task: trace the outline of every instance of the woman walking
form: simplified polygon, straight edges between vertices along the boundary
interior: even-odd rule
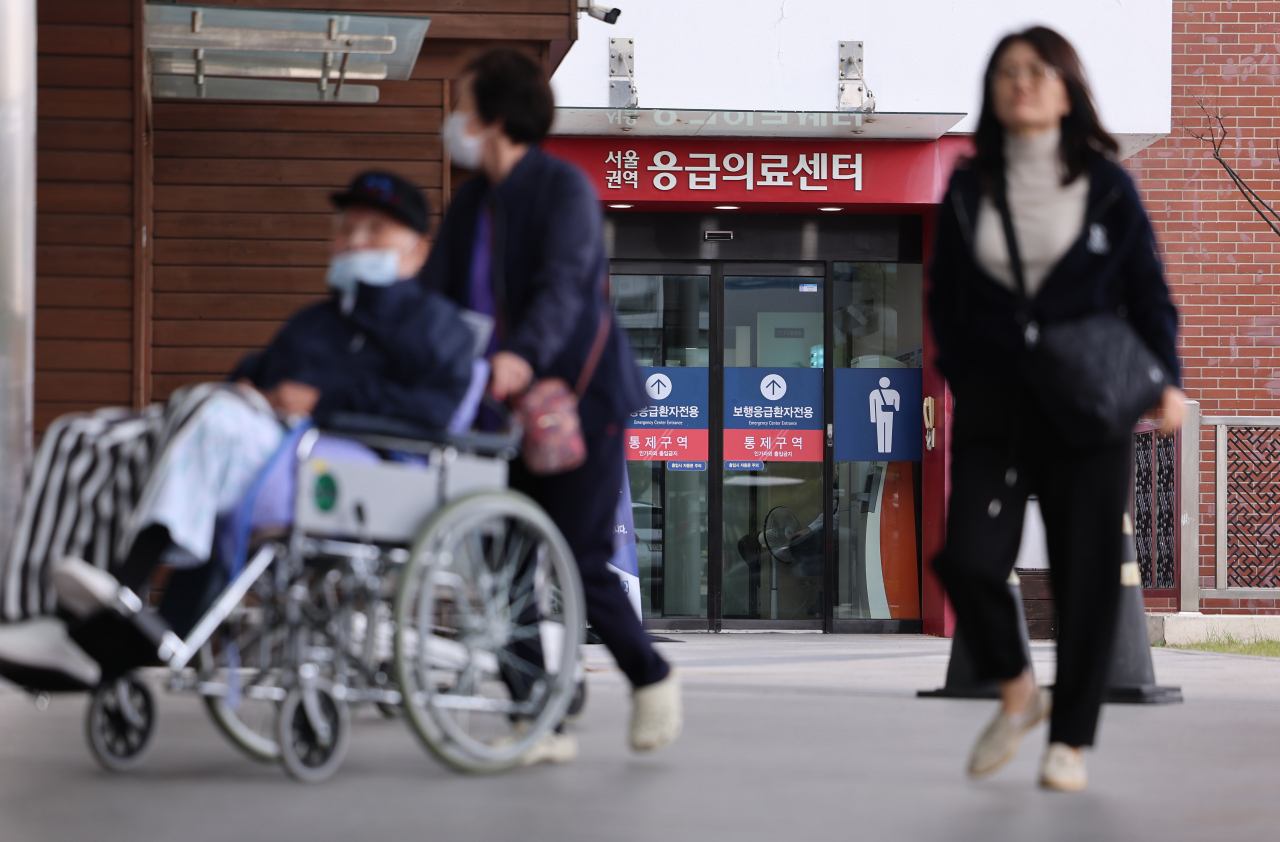
[[[1092,319],[1126,334],[1147,358],[1165,434],[1179,427],[1184,410],[1175,346],[1177,315],[1165,285],[1152,231],[1133,184],[1112,157],[1118,146],[1101,126],[1076,52],[1063,36],[1042,26],[1001,39],[985,71],[983,104],[971,160],[955,173],[939,211],[929,308],[939,353],[938,363],[955,394],[951,485],[946,548],[933,563],[956,609],[981,677],[1000,682],[1001,707],[972,750],[967,772],[974,777],[990,774],[1013,758],[1024,733],[1049,716],[1049,745],[1041,763],[1039,782],[1050,789],[1081,790],[1087,783],[1081,748],[1092,745],[1106,682],[1120,588],[1122,524],[1130,482],[1130,427],[1144,407],[1113,425],[1119,433],[1092,436],[1071,421],[1081,391],[1097,380],[1113,381],[1129,358],[1117,354],[1097,362],[1092,376],[1072,381],[1056,378],[1044,362],[1054,352],[1068,368],[1093,354],[1088,341],[1049,348],[1049,339]],[[1059,621],[1055,691],[1038,690],[1021,648],[1016,609],[1006,581],[1016,559],[1027,496],[1035,493],[1041,503]]]

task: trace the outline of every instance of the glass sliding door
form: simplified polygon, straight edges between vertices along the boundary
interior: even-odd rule
[[[785,622],[822,620],[823,554],[823,460],[824,272],[820,265],[806,274],[803,268],[769,274],[731,274],[740,267],[725,269],[723,296],[723,460],[723,517],[717,526],[723,530],[723,619]]]
[[[625,435],[630,496],[636,542],[642,613],[646,619],[707,617],[708,442],[709,274],[696,274],[693,267],[688,274],[644,274],[617,268],[611,276],[611,292],[621,325],[626,328],[646,381],[651,406],[629,419]]]
[[[741,263],[722,261],[614,261],[610,292],[645,378],[651,406],[628,419],[625,433],[629,502],[636,548],[639,602],[645,617],[660,627],[822,627],[845,631],[902,628],[896,621],[919,622],[922,507],[922,269],[918,262]]]
[[[834,262],[833,271],[834,460],[834,491],[836,514],[836,560],[835,619],[920,619],[922,361],[922,268],[919,264]]]

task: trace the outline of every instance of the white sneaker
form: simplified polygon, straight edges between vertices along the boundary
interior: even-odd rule
[[[85,619],[107,608],[116,608],[119,604],[122,586],[111,574],[80,559],[68,556],[57,562],[51,574],[51,583],[58,599],[58,604],[79,619]]]
[[[666,678],[656,683],[635,689],[632,694],[633,708],[629,735],[630,747],[636,751],[651,751],[670,744],[679,736],[683,725],[681,696],[678,680],[673,669]]]
[[[1049,744],[1041,761],[1039,783],[1044,788],[1070,792],[1082,791],[1087,785],[1087,774],[1083,754],[1063,743],[1055,742]]]
[[[1027,709],[1016,715],[1011,716],[999,711],[980,736],[971,753],[967,770],[969,776],[982,777],[995,772],[1015,756],[1025,733],[1045,719],[1050,713],[1052,701],[1050,693],[1044,689],[1039,689]]]
[[[42,690],[86,690],[98,685],[101,675],[100,666],[70,638],[62,620],[51,617],[40,617],[0,628],[0,674],[20,685]]]

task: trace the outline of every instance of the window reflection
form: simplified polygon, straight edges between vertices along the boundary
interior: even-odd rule
[[[835,618],[914,619],[920,617],[921,475],[919,462],[860,461],[835,463],[837,576]],[[922,265],[914,264],[837,262],[834,266],[834,365],[843,368],[922,368]]]
[[[724,559],[723,610],[725,619],[820,620],[823,571],[822,453],[820,445],[811,452],[797,452],[791,460],[763,461],[760,470],[725,470],[723,500]],[[724,359],[726,368],[789,369],[821,369],[824,364],[823,280],[819,277],[725,277],[724,310],[725,338]],[[819,419],[823,416],[820,389],[811,406]],[[801,380],[789,377],[788,397],[795,393]],[[761,435],[770,435],[771,430],[761,427]]]
[[[707,471],[670,471],[664,461],[632,461],[627,463],[639,567],[642,609],[645,618],[705,618],[707,601]],[[709,361],[709,277],[693,275],[612,274],[609,285],[620,325],[626,329],[640,367],[685,367],[707,369]]]

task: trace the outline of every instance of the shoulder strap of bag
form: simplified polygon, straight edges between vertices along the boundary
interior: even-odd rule
[[[608,302],[606,298],[601,304],[601,314],[595,338],[574,390],[575,395],[581,398],[595,373],[596,369],[601,358],[609,335],[611,319]]]
[[[1026,288],[1024,270],[1008,200],[1006,183],[1003,175],[994,186],[992,199],[1001,217],[1011,270],[1015,283],[1015,291],[1018,301],[1015,317],[1029,348],[1037,344],[1039,336],[1039,326],[1032,317],[1030,303]]]

